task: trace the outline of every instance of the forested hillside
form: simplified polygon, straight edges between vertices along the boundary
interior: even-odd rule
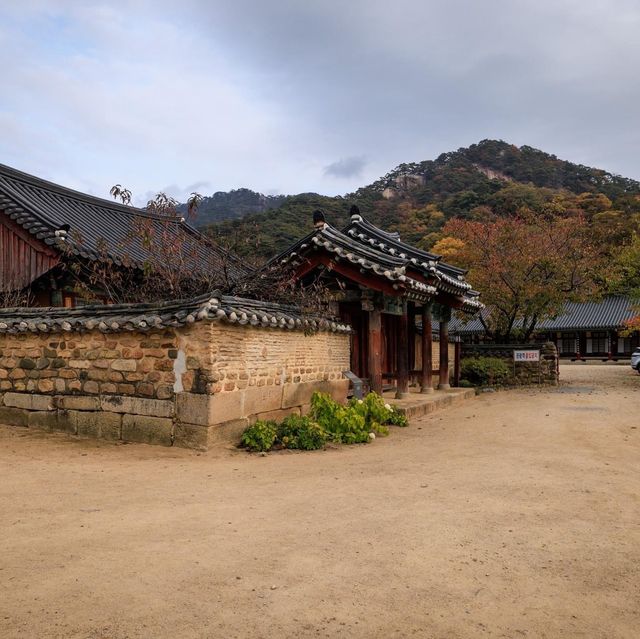
[[[198,226],[205,227],[228,219],[241,218],[247,215],[278,208],[285,201],[287,196],[266,196],[246,188],[242,188],[225,192],[217,192],[210,196],[203,197],[198,209],[195,221]],[[182,212],[186,212],[186,203],[177,208]]]
[[[624,243],[632,234],[640,216],[640,183],[602,170],[571,163],[527,146],[519,147],[500,141],[486,140],[467,148],[444,154],[433,160],[401,165],[374,183],[342,197],[328,197],[315,194],[305,194],[261,200],[264,196],[243,190],[213,196],[199,214],[199,225],[204,226],[211,214],[228,220],[206,227],[207,231],[238,252],[258,262],[273,256],[312,229],[311,212],[321,207],[332,224],[339,225],[346,223],[350,205],[356,203],[364,216],[385,229],[399,231],[403,239],[429,249],[442,237],[442,228],[449,219],[493,220],[497,217],[515,215],[521,210],[540,215],[571,215],[582,212],[591,226],[594,240],[598,239],[600,231],[610,241]],[[223,196],[233,194],[248,208],[225,201]],[[251,211],[251,206],[264,206],[257,211]]]

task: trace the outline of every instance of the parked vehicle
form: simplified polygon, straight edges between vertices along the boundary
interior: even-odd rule
[[[637,370],[640,374],[640,347],[635,349],[631,356],[631,367],[635,370]]]

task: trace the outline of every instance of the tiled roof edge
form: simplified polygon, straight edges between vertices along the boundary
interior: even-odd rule
[[[22,308],[0,309],[0,334],[77,332],[96,330],[106,333],[114,333],[132,331],[146,331],[179,327],[205,320],[258,327],[308,331],[323,331],[347,333],[352,329],[346,324],[333,318],[305,315],[296,307],[222,295],[216,292],[188,300],[175,300],[153,304],[89,305],[72,309],[54,308]]]

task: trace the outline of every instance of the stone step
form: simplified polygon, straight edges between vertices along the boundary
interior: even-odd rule
[[[474,398],[476,394],[474,389],[467,389],[457,388],[446,391],[437,391],[429,395],[420,395],[416,393],[414,396],[400,400],[392,400],[393,405],[410,420],[415,419],[450,406],[456,405]]]

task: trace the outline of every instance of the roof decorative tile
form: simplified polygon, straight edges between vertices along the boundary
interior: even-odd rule
[[[90,305],[70,309],[60,308],[24,308],[0,309],[0,333],[50,333],[98,330],[104,333],[113,333],[129,331],[147,331],[182,326],[205,320],[258,327],[308,331],[350,332],[350,327],[337,319],[303,315],[297,307],[270,303],[232,296],[221,295],[217,292],[187,300],[177,300],[154,304]]]
[[[464,278],[465,271],[441,262],[441,257],[418,249],[401,242],[398,234],[385,232],[366,221],[359,214],[352,216],[350,223],[341,231],[326,223],[295,244],[282,254],[268,262],[265,268],[270,268],[277,264],[301,264],[309,251],[319,247],[341,259],[345,259],[364,270],[370,271],[389,280],[396,289],[404,289],[410,298],[420,302],[427,302],[440,292],[449,293],[462,299],[462,310],[466,312],[476,312],[484,306],[479,300],[479,295]]]

